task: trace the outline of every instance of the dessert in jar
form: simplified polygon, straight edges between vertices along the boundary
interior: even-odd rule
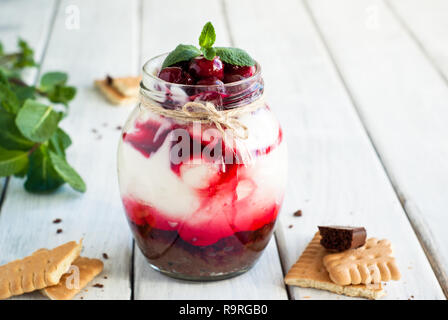
[[[120,190],[128,221],[137,244],[153,268],[173,277],[194,280],[216,280],[238,275],[248,270],[257,260],[269,242],[284,197],[287,169],[286,145],[280,125],[263,98],[264,87],[260,66],[243,50],[232,48],[213,48],[214,30],[208,22],[200,37],[201,50],[192,46],[180,45],[171,53],[158,56],[144,64],[141,88],[141,102],[132,113],[124,126],[118,149],[118,167]]]

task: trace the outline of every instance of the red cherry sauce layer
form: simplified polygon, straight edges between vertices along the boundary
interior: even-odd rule
[[[226,154],[232,156],[231,163],[215,166],[216,172],[203,188],[194,188],[200,203],[198,208],[188,219],[194,219],[195,223],[188,223],[188,221],[174,221],[165,217],[170,216],[161,212],[152,206],[142,204],[130,198],[124,198],[123,201],[129,218],[138,225],[147,223],[156,228],[167,230],[177,231],[184,240],[196,245],[209,245],[225,237],[241,231],[253,231],[275,220],[278,212],[278,207],[253,207],[250,194],[243,199],[238,199],[237,187],[242,180],[246,184],[257,186],[246,172],[246,168],[237,149],[227,150],[224,142],[220,139],[223,161]],[[123,133],[123,141],[130,144],[144,156],[148,158],[158,150],[172,130],[181,128],[190,132],[190,153],[187,157],[180,155],[180,163],[176,164],[172,160],[170,166],[173,173],[182,178],[183,171],[189,169],[193,159],[201,158],[204,163],[212,163],[214,159],[203,158],[209,153],[204,152],[204,148],[211,148],[210,142],[204,140],[200,137],[194,137],[190,127],[177,124],[163,125],[153,120],[149,120],[143,123],[137,123],[132,133]],[[252,150],[252,156],[259,156],[268,154],[282,142],[282,132],[279,128],[278,139],[274,144],[261,149]],[[171,144],[171,148],[178,142],[174,140]],[[244,215],[238,215],[238,212],[244,212]]]
[[[169,219],[154,206],[142,203],[128,196],[122,198],[131,228],[142,251],[151,263],[166,271],[200,277],[216,273],[229,273],[250,267],[259,256],[269,241],[276,218],[280,208],[279,201],[275,201],[269,206],[255,207],[250,195],[238,200],[237,187],[241,181],[254,184],[246,173],[246,167],[238,160],[239,154],[235,148],[231,153],[234,158],[232,163],[221,166],[208,183],[207,187],[194,189],[200,202],[199,208],[191,215],[180,221]],[[150,158],[153,153],[157,152],[171,131],[180,128],[186,129],[190,134],[190,157],[181,157],[180,164],[171,164],[171,171],[181,178],[184,167],[188,168],[190,161],[196,157],[204,157],[204,148],[210,143],[193,135],[190,126],[182,126],[164,119],[164,124],[151,120],[141,123],[137,122],[132,133],[123,133],[123,141],[130,144],[144,156]],[[277,140],[273,145],[251,151],[254,157],[268,154],[282,142],[282,132],[280,128]],[[224,154],[227,147],[223,141],[219,140]],[[207,163],[212,159],[201,159]],[[173,140],[171,148],[177,143]]]

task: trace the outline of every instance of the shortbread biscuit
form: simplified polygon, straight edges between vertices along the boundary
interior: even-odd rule
[[[324,247],[320,244],[321,237],[318,231],[312,240],[308,245],[296,263],[290,269],[285,278],[285,283],[289,285],[294,285],[307,288],[314,288],[354,297],[361,297],[371,299],[377,299],[385,295],[384,291],[381,284],[367,285],[355,285],[343,286],[332,282],[326,269],[323,264],[323,259],[328,253]]]
[[[122,94],[116,89],[110,85],[108,84],[108,80],[95,80],[95,85],[101,92],[106,98],[109,101],[114,104],[121,105],[132,104],[137,102],[138,101],[138,97],[137,95],[131,96],[127,96]]]
[[[382,281],[399,280],[401,276],[395,261],[390,241],[385,239],[381,240],[375,238],[371,238],[366,241],[365,245],[359,248],[348,250],[344,252],[326,255],[323,260],[324,265],[329,273],[331,280],[336,283],[341,285],[356,284],[364,284],[379,283]]]
[[[73,263],[68,273],[64,274],[57,285],[45,288],[41,290],[41,293],[53,300],[70,300],[79,292],[103,270],[103,261],[96,259],[92,259],[84,257],[78,257]]]
[[[107,79],[111,86],[117,90],[117,91],[123,95],[128,96],[138,96],[140,87],[140,83],[143,77],[139,76],[137,77],[122,77],[116,78],[108,77]]]
[[[20,295],[27,292],[31,292],[49,286],[56,285],[59,281],[62,275],[68,271],[71,264],[80,254],[82,247],[82,240],[78,243],[72,241],[50,250],[46,249],[40,249],[36,251],[31,255],[20,260],[16,260],[0,267],[0,299],[5,299],[15,295]]]

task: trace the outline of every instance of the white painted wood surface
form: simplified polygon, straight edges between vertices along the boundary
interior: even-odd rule
[[[290,156],[289,185],[277,235],[285,267],[289,268],[296,260],[316,231],[318,225],[332,224],[365,226],[370,236],[390,239],[395,246],[397,258],[403,273],[403,281],[387,284],[388,299],[408,299],[412,296],[423,299],[444,297],[440,287],[376,155],[345,91],[329,59],[326,51],[304,7],[297,1],[284,1],[282,7],[268,0],[246,1],[237,5],[236,1],[227,1],[233,36],[237,46],[243,46],[260,59],[263,66],[267,93],[273,109],[279,116],[288,142]],[[316,290],[291,288],[292,297],[299,299],[306,297],[310,299],[339,299],[339,296]],[[254,32],[270,40],[268,45],[254,36]],[[258,19],[265,21],[255,30],[251,27]],[[302,209],[303,217],[292,217],[296,209]],[[284,19],[290,12],[294,12],[295,19]],[[253,14],[249,16],[243,14],[251,9]],[[419,274],[420,280],[414,275]]]
[[[436,68],[440,70],[447,82],[448,80],[448,0],[428,0],[424,1],[414,0],[388,0],[389,7],[391,8],[403,25],[414,39],[434,64]]]
[[[127,299],[131,298],[130,279],[130,270],[132,255],[130,234],[124,215],[118,191],[116,172],[116,147],[121,132],[115,128],[122,124],[133,107],[112,107],[93,89],[93,79],[104,77],[108,72],[113,75],[134,74],[138,71],[137,48],[138,7],[136,1],[128,1],[126,6],[120,6],[121,1],[95,1],[94,7],[87,1],[63,1],[60,6],[55,25],[42,67],[43,71],[54,70],[68,70],[70,77],[69,82],[78,88],[77,98],[71,104],[70,115],[60,124],[72,136],[73,144],[68,150],[68,160],[80,173],[85,180],[88,188],[86,194],[79,194],[65,186],[55,194],[47,195],[29,195],[23,188],[23,181],[12,179],[8,188],[0,217],[0,228],[1,262],[6,262],[29,254],[38,248],[43,247],[51,248],[67,241],[84,238],[84,250],[82,254],[89,257],[101,258],[102,253],[108,253],[109,259],[104,261],[106,267],[100,277],[94,281],[104,285],[103,289],[90,287],[76,297],[87,299]],[[80,29],[67,29],[65,25],[67,16],[65,11],[68,5],[77,5],[80,13]],[[62,218],[62,223],[56,225],[51,222],[56,218]],[[64,229],[60,235],[55,232],[58,228]],[[96,129],[98,133],[93,133],[91,129]],[[21,298],[30,298],[29,294]],[[107,276],[107,280],[101,277]]]
[[[67,70],[71,83],[78,88],[78,95],[71,105],[71,114],[61,124],[72,137],[73,144],[68,151],[68,159],[86,180],[88,191],[81,195],[66,186],[53,195],[32,195],[24,191],[21,180],[11,178],[0,214],[0,264],[26,255],[40,247],[51,247],[67,241],[84,237],[84,255],[100,258],[103,252],[109,254],[104,273],[94,283],[104,283],[104,289],[88,287],[76,299],[255,299],[288,299],[282,276],[296,260],[320,224],[365,225],[370,236],[384,237],[393,241],[403,280],[387,284],[387,299],[445,299],[442,290],[413,230],[422,238],[438,276],[442,281],[448,264],[443,246],[447,240],[441,231],[447,224],[446,210],[447,146],[440,138],[446,138],[446,104],[448,91],[434,65],[444,72],[443,45],[434,46],[438,36],[426,33],[447,23],[437,20],[429,27],[399,5],[400,0],[393,0],[394,7],[429,53],[425,56],[397,19],[381,1],[356,0],[330,1],[307,1],[284,0],[280,5],[268,0],[176,1],[95,1],[61,1],[42,66],[43,70]],[[235,45],[248,50],[263,66],[267,99],[282,123],[290,152],[290,176],[288,192],[276,232],[277,242],[273,239],[257,265],[248,273],[233,279],[209,283],[194,283],[170,279],[150,269],[137,247],[133,258],[131,238],[119,197],[116,175],[116,148],[120,133],[115,127],[123,124],[132,107],[112,107],[92,88],[93,79],[105,76],[136,74],[143,62],[155,55],[173,49],[179,42],[195,44],[202,25],[209,20],[216,26],[218,45]],[[17,35],[29,40],[40,61],[50,29],[52,11],[59,2],[14,0],[0,2],[0,40],[14,46]],[[348,299],[328,292],[289,287],[291,299]],[[80,28],[72,30],[66,27],[67,7],[74,4],[80,12]],[[389,178],[406,201],[404,211]],[[19,299],[40,299],[40,294],[27,294]],[[303,217],[291,216],[298,209],[302,209]],[[365,131],[364,125],[372,138],[380,158]],[[54,218],[62,218],[62,224],[52,224]],[[448,32],[439,31],[440,37],[446,37]],[[426,13],[430,16],[432,8],[425,7]],[[28,79],[32,82],[36,75],[31,73]],[[60,227],[64,233],[55,234]]]
[[[383,1],[353,0],[342,1],[337,5],[331,1],[310,1],[310,5],[341,73],[353,97],[361,116],[388,173],[403,203],[404,207],[432,262],[435,271],[446,291],[448,280],[447,276],[448,264],[448,233],[446,232],[448,203],[448,142],[448,110],[447,106],[448,96],[447,84],[406,30],[397,20]]]
[[[282,275],[282,270],[274,237],[257,264],[251,271],[243,275],[229,280],[216,282],[196,283],[170,279],[151,269],[136,245],[134,299],[288,299]],[[203,25],[208,21],[213,21],[217,35],[217,45],[230,45],[221,4],[217,1],[200,0],[184,1],[172,1],[152,0],[143,2],[142,49],[142,62],[162,52],[167,52],[176,47],[179,42],[197,44],[199,35]],[[165,24],[168,15],[175,24]],[[197,10],[197,8],[207,8],[207,10]]]

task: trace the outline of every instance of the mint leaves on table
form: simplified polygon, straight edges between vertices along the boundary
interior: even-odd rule
[[[86,189],[86,185],[80,176],[68,163],[66,157],[66,150],[72,143],[70,138],[66,132],[59,128],[59,124],[66,114],[68,107],[68,103],[76,96],[76,88],[67,85],[68,75],[62,72],[48,72],[42,76],[37,86],[30,86],[22,80],[21,73],[24,68],[38,66],[33,57],[33,51],[24,40],[19,39],[18,43],[19,51],[14,53],[5,53],[3,46],[0,42],[0,176],[9,176],[26,177],[25,189],[31,192],[50,192],[67,183],[74,189],[83,193]],[[59,103],[63,105],[62,111],[58,111],[47,102]]]
[[[216,39],[215,30],[211,22],[207,22],[203,28],[199,38],[199,43],[200,49],[198,49],[194,46],[181,44],[176,47],[165,59],[162,65],[162,68],[168,67],[180,62],[188,61],[203,54],[206,59],[211,60],[216,56],[219,56],[224,63],[240,66],[251,66],[255,65],[255,62],[248,53],[241,49],[230,47],[212,47]]]

